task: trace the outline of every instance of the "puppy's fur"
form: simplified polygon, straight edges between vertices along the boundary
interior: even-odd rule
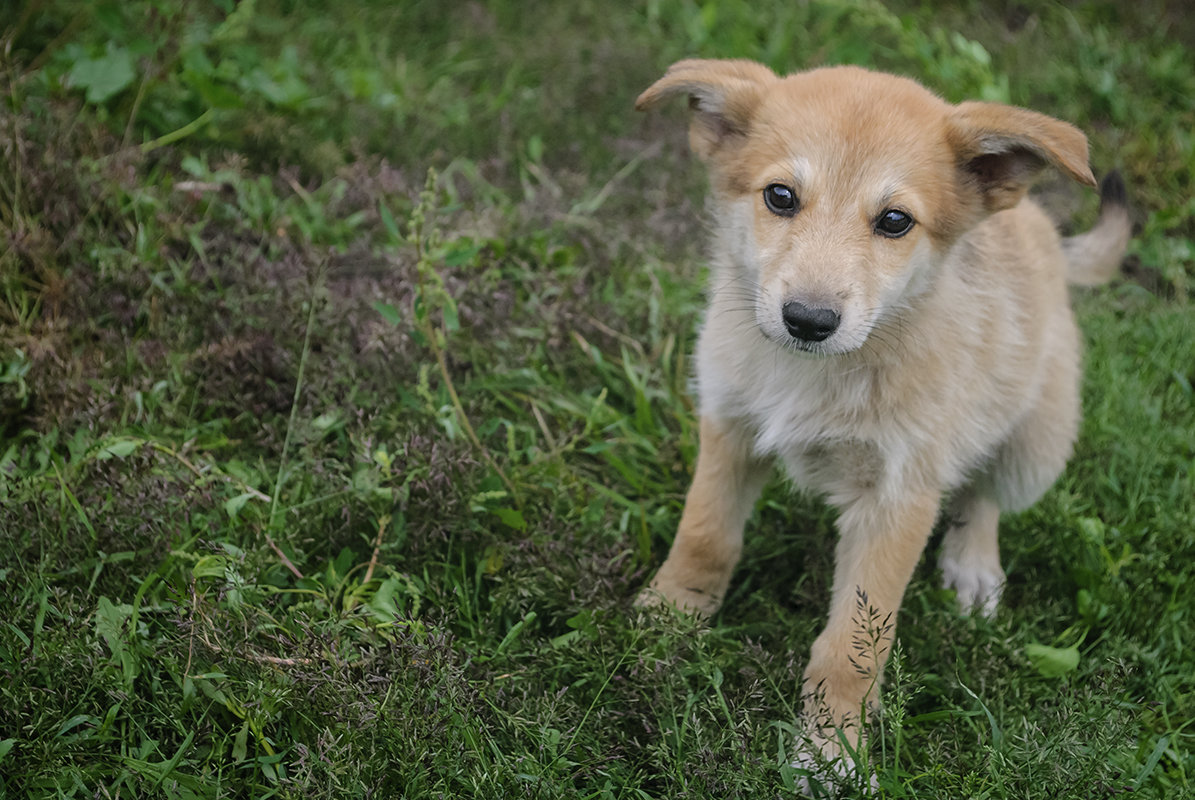
[[[1068,301],[1067,283],[1096,284],[1113,276],[1131,230],[1119,177],[1106,180],[1101,220],[1092,231],[1063,242],[1042,210],[1025,196],[1030,182],[1047,164],[1092,187],[1085,136],[1069,124],[1023,109],[989,103],[949,104],[911,80],[850,67],[825,68],[783,77],[753,62],[692,60],[677,63],[636,101],[642,111],[674,95],[688,96],[693,112],[689,143],[710,171],[714,228],[712,287],[696,355],[701,424],[695,475],[671,552],[641,600],[708,615],[719,607],[741,550],[743,529],[773,460],[780,460],[797,486],[822,494],[840,514],[833,593],[825,630],[814,642],[803,689],[808,751],[831,761],[842,756],[836,729],[858,737],[861,712],[873,705],[900,601],[945,500],[952,506],[939,564],[963,608],[994,614],[1004,580],[997,547],[998,514],[1030,506],[1055,481],[1069,456],[1079,423],[1079,338]],[[853,646],[861,635],[877,639],[870,649]],[[865,616],[881,622],[867,632]]]

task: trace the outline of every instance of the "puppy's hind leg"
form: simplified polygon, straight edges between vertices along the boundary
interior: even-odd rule
[[[995,615],[1004,584],[1005,576],[1000,564],[998,541],[998,523],[1000,509],[989,487],[980,484],[969,488],[952,504],[949,528],[943,540],[940,561],[944,587],[956,589],[959,604],[966,613],[978,612],[989,618]]]
[[[1062,347],[1047,372],[1053,377],[1043,388],[1038,402],[1022,419],[999,449],[989,469],[958,497],[952,510],[954,521],[943,541],[940,562],[945,587],[956,589],[960,604],[968,612],[979,612],[989,617],[995,614],[1004,584],[1004,573],[1000,566],[997,530],[1000,513],[1020,511],[1035,503],[1059,477],[1071,453],[1079,419],[1077,335],[1071,322],[1065,330],[1071,341],[1067,347]]]
[[[743,432],[733,425],[704,416],[701,420],[699,450],[693,482],[689,490],[679,527],[668,557],[647,589],[640,593],[635,604],[642,606],[665,604],[702,615],[712,614],[721,604],[742,548],[743,529],[769,471],[750,453],[750,444]]]

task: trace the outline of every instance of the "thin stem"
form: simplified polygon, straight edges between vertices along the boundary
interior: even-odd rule
[[[506,475],[480,440],[471,423],[457,392],[448,367],[444,350],[439,346],[431,321],[425,319],[422,325],[424,335],[436,359],[438,368],[461,426],[472,444],[477,450],[485,461],[495,472],[517,502],[517,490],[513,483]]]
[[[391,520],[391,515],[383,515],[379,521],[378,530],[371,557],[365,574],[362,583],[367,584],[372,580],[373,574],[379,560],[380,550],[386,529]]]
[[[427,252],[424,241],[430,213],[434,213],[436,174],[430,170],[421,201],[412,215],[410,239],[416,250],[418,294],[425,303],[429,303],[428,313],[422,316],[418,312],[414,316],[417,324],[434,356],[445,387],[448,392],[458,421],[471,443],[486,463],[498,476],[509,492],[514,503],[518,506],[518,493],[516,487],[497,463],[476,433],[460,399],[449,369],[445,352],[436,333],[447,336],[447,327],[441,297],[451,303],[442,280]],[[440,306],[440,331],[436,330],[430,317],[431,303]],[[438,285],[433,289],[428,286],[429,274]],[[433,228],[428,240],[434,240],[436,234]]]
[[[306,365],[310,349],[310,343],[316,304],[316,288],[322,280],[322,272],[313,283],[308,302],[309,306],[304,338],[293,397],[280,460],[271,501],[270,512],[266,530],[273,530],[281,487],[283,483],[289,448],[296,419]]]
[[[187,124],[177,129],[141,145],[141,153],[148,153],[154,150],[184,138],[196,132],[211,118],[214,113],[215,109],[209,108],[201,115]]]
[[[122,146],[127,147],[132,139],[136,119],[146,94],[151,75],[150,69],[146,67],[138,88],[126,125],[122,141]]]
[[[204,479],[210,475],[186,457],[183,453],[169,446],[156,441],[145,439],[144,442],[153,450],[172,457],[189,470],[198,478]],[[266,495],[243,481],[224,472],[214,465],[205,465],[206,468],[212,470],[211,475],[236,486],[243,492],[263,501],[271,501],[271,497]]]

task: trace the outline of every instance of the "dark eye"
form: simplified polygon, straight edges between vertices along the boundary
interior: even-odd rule
[[[882,235],[891,238],[898,238],[904,235],[913,227],[914,221],[912,217],[905,212],[893,209],[888,209],[881,213],[875,222],[875,230]]]
[[[769,210],[778,215],[788,217],[794,216],[798,209],[798,201],[793,189],[782,184],[774,183],[768,185],[763,192],[765,204]]]

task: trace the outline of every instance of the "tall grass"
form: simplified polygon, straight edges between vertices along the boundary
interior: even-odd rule
[[[11,797],[620,797],[791,796],[799,778],[787,764],[799,677],[829,592],[831,514],[775,480],[760,502],[725,610],[710,624],[638,619],[629,602],[671,542],[696,448],[688,356],[702,297],[702,175],[687,155],[682,114],[635,116],[632,99],[673,60],[689,55],[754,57],[781,71],[846,61],[908,73],[953,100],[977,97],[1020,103],[1073,121],[1090,133],[1097,172],[1118,165],[1129,178],[1138,227],[1125,280],[1077,299],[1087,343],[1086,421],[1072,466],[1046,499],[1002,526],[1008,602],[994,622],[960,617],[927,559],[910,590],[871,755],[886,797],[1179,797],[1192,792],[1195,658],[1188,646],[1195,543],[1192,277],[1194,273],[1192,18],[1182,4],[1152,0],[1129,11],[1102,1],[1029,9],[1019,4],[644,2],[618,9],[601,3],[320,3],[42,0],[0,8],[0,148],[0,793]],[[1046,181],[1044,200],[1068,227],[1092,221],[1096,199]]]

